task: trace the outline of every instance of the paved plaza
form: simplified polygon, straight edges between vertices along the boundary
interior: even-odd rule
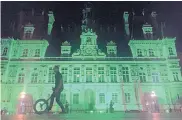
[[[64,114],[58,115],[60,114],[51,115],[53,114],[34,115],[17,115],[1,116],[2,120],[182,120],[182,113],[161,113],[163,114],[155,113],[111,113],[96,113],[92,114],[80,113],[73,113],[71,114]]]

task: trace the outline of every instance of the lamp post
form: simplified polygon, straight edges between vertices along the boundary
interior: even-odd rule
[[[154,91],[152,91],[151,93],[152,103],[152,107],[153,105],[155,112],[156,110],[156,99],[155,101],[156,95]]]

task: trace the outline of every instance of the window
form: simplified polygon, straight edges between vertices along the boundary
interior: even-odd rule
[[[154,52],[153,49],[149,49],[149,56],[152,57],[154,56]]]
[[[130,93],[125,93],[125,103],[130,103]]]
[[[31,31],[26,31],[25,35],[25,39],[30,39],[31,37]]]
[[[154,83],[159,82],[159,74],[157,73],[152,73],[152,79]]]
[[[86,68],[86,82],[92,82],[92,69],[93,68],[90,67]]]
[[[173,51],[171,47],[168,48],[169,52],[169,55],[174,55]]]
[[[80,82],[80,69],[81,68],[77,67],[75,68],[74,69],[74,75],[73,82]]]
[[[116,93],[112,93],[112,100],[115,104],[116,103],[118,102],[118,94]]]
[[[104,93],[100,93],[99,96],[99,102],[100,104],[105,103],[105,94]]]
[[[23,57],[27,57],[28,55],[28,49],[24,49],[23,52]]]
[[[3,50],[2,56],[6,56],[8,51],[8,48],[6,46]]]
[[[138,57],[142,57],[142,50],[141,49],[137,49],[137,53]]]
[[[98,81],[100,82],[104,82],[104,67],[98,67]]]
[[[146,77],[145,73],[139,73],[139,76],[140,82],[146,82]]]
[[[68,68],[64,67],[62,69],[62,74],[63,80],[66,84],[68,77],[67,78],[68,73]]]
[[[49,74],[48,83],[54,83],[55,81],[55,74],[52,67],[50,67],[49,70]]]
[[[24,81],[25,75],[22,73],[21,72],[18,76],[18,83],[24,83]]]
[[[40,49],[36,49],[35,52],[35,57],[40,57]]]
[[[129,68],[127,67],[122,67],[123,78],[123,82],[129,82]]]
[[[178,72],[173,72],[173,75],[174,81],[179,81]]]
[[[110,78],[112,83],[116,83],[117,81],[116,71],[116,67],[111,67],[110,70]]]
[[[75,94],[73,94],[73,104],[79,104],[79,94],[77,93]]]
[[[31,83],[37,83],[38,81],[38,73],[33,73],[31,77]]]
[[[66,102],[66,94],[65,93],[61,93],[61,101],[64,105]]]

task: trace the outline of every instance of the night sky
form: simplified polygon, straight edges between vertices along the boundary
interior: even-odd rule
[[[149,11],[153,10],[157,11],[160,21],[165,21],[166,23],[166,31],[165,35],[171,37],[176,37],[177,39],[176,43],[178,52],[182,52],[182,6],[182,2],[122,2],[116,1],[118,2],[108,2],[110,1],[104,2],[99,1],[97,2],[90,2],[93,4],[95,12],[95,17],[98,18],[103,18],[108,17],[112,18],[112,22],[122,22],[122,19],[123,11],[132,11],[133,8],[136,12],[141,12],[143,8],[148,9]],[[34,2],[1,2],[1,16],[1,21],[2,29],[1,27],[2,35],[3,37],[3,30],[6,30],[7,25],[9,20],[13,21],[13,18],[20,10],[25,9],[29,9],[33,8],[36,10],[43,10],[41,9],[49,10],[53,10],[55,14],[56,24],[60,24],[64,23],[65,24],[73,22],[76,23],[80,24],[81,23],[82,15],[82,10],[85,2],[63,2],[59,1],[53,2],[36,2],[32,1]],[[105,22],[109,22],[111,21],[107,21]]]

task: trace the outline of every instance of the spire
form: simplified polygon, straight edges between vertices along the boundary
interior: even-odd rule
[[[94,26],[92,26],[94,22],[92,19],[93,19],[93,12],[92,11],[93,5],[89,2],[83,6],[85,7],[82,11],[83,17],[82,21],[82,25],[81,28],[82,26],[82,31],[87,31],[89,27],[90,29]]]

